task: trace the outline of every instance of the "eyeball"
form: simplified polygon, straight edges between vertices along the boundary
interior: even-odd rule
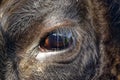
[[[69,48],[71,45],[72,47],[73,41],[73,35],[71,31],[67,30],[61,30],[63,31],[59,30],[55,30],[57,31],[54,31],[50,33],[48,33],[48,35],[43,38],[40,42],[39,46],[43,49],[48,50],[63,50]]]

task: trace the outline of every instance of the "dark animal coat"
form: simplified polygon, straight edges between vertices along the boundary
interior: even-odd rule
[[[0,3],[0,79],[3,80],[120,80],[120,0],[1,0]],[[38,45],[41,40],[44,36],[50,32],[51,32],[57,29],[60,31],[64,32],[69,30],[74,33],[73,37],[74,37],[76,41],[73,50],[63,52],[59,55],[54,55],[49,57],[42,61],[38,60],[35,58],[37,54],[40,54]]]

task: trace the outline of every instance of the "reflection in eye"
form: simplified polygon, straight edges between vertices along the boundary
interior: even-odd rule
[[[73,42],[74,38],[73,40],[73,34],[71,30],[69,29],[64,29],[66,30],[60,29],[55,31],[54,31],[50,33],[45,37],[41,40],[40,45],[40,46],[42,49],[51,50],[60,50],[69,48],[72,44],[73,46]]]

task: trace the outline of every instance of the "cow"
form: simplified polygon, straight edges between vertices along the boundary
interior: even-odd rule
[[[0,80],[120,80],[120,29],[119,24],[120,26],[120,17],[119,19],[120,11],[120,0],[1,0],[0,3]]]

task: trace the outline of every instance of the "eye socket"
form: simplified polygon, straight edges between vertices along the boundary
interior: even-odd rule
[[[54,51],[66,49],[73,45],[74,39],[73,38],[73,34],[71,30],[67,29],[63,30],[65,29],[60,29],[55,31],[54,31],[50,33],[48,33],[48,35],[41,39],[40,44],[39,45],[42,50],[56,50]]]

